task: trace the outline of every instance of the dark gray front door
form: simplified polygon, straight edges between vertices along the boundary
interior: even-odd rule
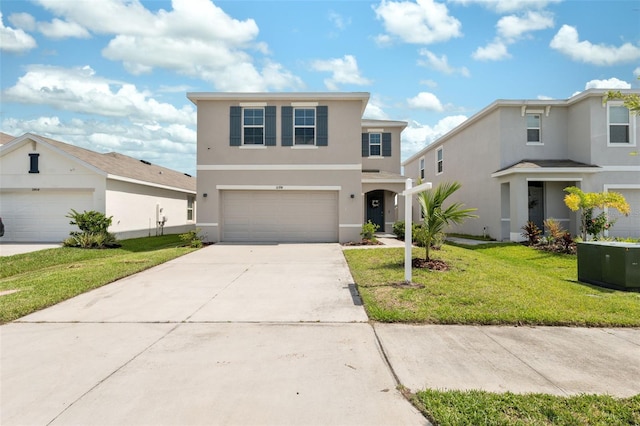
[[[383,232],[385,228],[384,225],[384,191],[373,191],[368,193],[367,194],[367,221],[370,221],[375,224],[379,225],[379,231]]]
[[[543,223],[545,219],[544,216],[544,189],[543,182],[529,182],[528,187],[529,218],[540,230],[544,230],[544,226]]]

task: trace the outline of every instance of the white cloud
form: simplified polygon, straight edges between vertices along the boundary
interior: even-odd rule
[[[424,85],[430,88],[436,88],[438,85],[438,83],[433,80],[429,79],[425,80],[421,80],[419,83],[419,84]]]
[[[351,24],[351,19],[349,18],[344,18],[343,16],[332,10],[330,11],[329,12],[329,19],[330,21],[337,30],[341,31]]]
[[[134,74],[150,73],[154,68],[164,68],[186,76],[202,79],[211,83],[218,91],[257,91],[299,89],[303,87],[302,80],[266,58],[260,65],[255,64],[252,54],[258,52],[264,55],[268,54],[268,45],[256,40],[259,30],[254,19],[239,20],[232,18],[209,0],[172,0],[172,10],[159,10],[153,13],[138,1],[101,0],[99,8],[93,2],[50,0],[37,0],[40,4],[67,22],[76,24],[95,34],[115,35],[102,51],[103,56],[110,60],[122,62],[126,70]]]
[[[102,153],[113,151],[139,159],[143,159],[173,169],[195,175],[196,151],[196,131],[180,124],[173,124],[165,126],[125,123],[121,122],[73,119],[65,122],[56,116],[25,120],[9,118],[2,121],[1,128],[3,132],[17,136],[30,132]]]
[[[316,71],[327,72],[331,72],[332,76],[324,81],[328,90],[338,90],[340,84],[369,85],[372,81],[362,76],[358,67],[355,57],[351,55],[346,55],[342,58],[337,58],[325,60],[316,60],[311,63],[311,68]]]
[[[618,47],[604,44],[594,44],[588,41],[580,41],[577,28],[567,25],[563,25],[550,43],[550,47],[562,53],[575,61],[587,63],[595,65],[615,65],[640,60],[640,47],[630,43],[626,43]]]
[[[611,78],[606,80],[591,80],[585,84],[585,91],[592,88],[605,89],[630,89],[632,85],[624,81],[620,80],[616,78]]]
[[[384,110],[385,105],[380,98],[376,95],[372,95],[368,102],[363,115],[363,118],[370,119],[378,119],[380,120],[389,119],[388,114]]]
[[[55,39],[72,38],[89,38],[90,36],[89,32],[82,26],[74,22],[63,21],[56,18],[49,23],[45,22],[38,23],[38,30],[44,35],[49,38]]]
[[[640,77],[640,67],[636,68],[633,72],[633,74],[636,78]]]
[[[9,22],[15,27],[19,28],[26,31],[34,31],[36,28],[36,22],[35,18],[31,15],[27,13],[13,13],[8,18]]]
[[[544,95],[538,95],[537,98],[539,100],[553,100],[554,98]]]
[[[465,5],[476,4],[481,5],[500,14],[509,13],[525,10],[541,10],[546,8],[550,4],[561,2],[563,0],[447,0],[450,2]]]
[[[495,61],[500,60],[511,57],[507,50],[506,44],[502,40],[497,39],[492,42],[488,44],[484,47],[479,47],[472,53],[472,57],[477,60],[488,61]]]
[[[378,37],[378,42],[388,42],[392,38],[397,38],[406,43],[421,44],[429,44],[446,41],[452,38],[461,36],[461,22],[454,17],[450,16],[446,5],[432,0],[416,0],[416,2],[404,1],[392,1],[382,0],[379,5],[373,7],[377,18],[382,21],[387,34]]]
[[[465,67],[456,68],[449,65],[447,56],[443,55],[439,57],[436,54],[424,48],[419,50],[419,55],[425,58],[425,60],[418,60],[418,64],[431,68],[446,74],[450,74],[459,73],[466,77],[470,76],[469,70]]]
[[[164,122],[195,125],[196,115],[194,108],[187,104],[179,110],[171,104],[155,101],[149,92],[139,90],[133,85],[106,79],[96,76],[94,71],[88,66],[70,69],[52,66],[35,65],[29,67],[26,72],[13,87],[8,88],[3,94],[7,101],[29,104],[45,104],[59,109],[111,117],[126,117],[146,123]]]
[[[12,53],[23,53],[36,47],[36,42],[34,38],[21,29],[15,29],[4,25],[1,11],[0,14],[0,50]]]
[[[433,93],[425,92],[421,92],[413,98],[407,99],[407,103],[410,108],[431,110],[440,112],[444,109],[440,101]]]
[[[434,126],[424,125],[414,121],[410,122],[408,126],[402,133],[402,156],[403,160],[409,157],[444,135],[465,121],[467,117],[463,115],[447,116],[442,119]]]
[[[514,15],[506,16],[501,18],[496,25],[498,35],[507,40],[514,41],[518,39],[524,34],[532,31],[536,31],[554,27],[554,21],[553,17],[550,13],[529,11],[522,17]]]

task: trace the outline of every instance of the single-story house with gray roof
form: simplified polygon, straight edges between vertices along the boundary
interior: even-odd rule
[[[73,209],[80,212],[94,210],[114,218],[110,230],[120,239],[169,233],[182,233],[195,228],[196,214],[195,202],[196,190],[196,178],[189,175],[114,152],[100,153],[34,134],[28,133],[16,138],[0,133],[0,215],[5,225],[5,234],[1,242],[61,242],[78,227],[70,225],[66,215]]]

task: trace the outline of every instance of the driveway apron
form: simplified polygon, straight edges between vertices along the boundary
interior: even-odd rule
[[[0,327],[1,424],[266,424],[368,424],[427,424],[426,420],[400,395],[360,301],[354,294],[352,279],[338,244],[240,245],[216,244],[20,319]]]

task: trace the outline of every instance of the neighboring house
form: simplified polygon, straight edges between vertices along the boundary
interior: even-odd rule
[[[120,238],[154,235],[158,233],[180,233],[195,228],[195,207],[196,179],[188,175],[113,152],[102,154],[33,134],[28,134],[15,138],[2,134],[0,152],[0,213],[6,228],[2,241],[23,242],[60,242],[78,227],[69,224],[70,219],[66,217],[72,208],[80,212],[94,210],[113,217],[112,226],[108,229]],[[159,228],[164,217],[164,229]]]
[[[359,241],[363,223],[369,220],[380,225],[380,231],[390,232],[397,216],[396,197],[404,188],[404,179],[400,172],[400,134],[408,123],[396,121],[361,120],[370,94],[359,93],[189,93],[188,98],[197,105],[198,115],[197,140],[198,224],[207,241],[328,242]]]
[[[403,162],[405,175],[414,178],[421,178],[434,184],[445,181],[460,181],[463,187],[451,197],[451,201],[463,202],[466,206],[477,208],[478,219],[470,219],[453,231],[476,235],[488,234],[496,239],[518,241],[522,240],[522,226],[532,220],[541,230],[545,219],[554,218],[574,235],[579,234],[579,216],[564,205],[564,187],[576,186],[587,192],[617,191],[623,194],[631,206],[631,214],[626,218],[613,209],[608,214],[618,220],[608,235],[640,238],[640,167],[638,118],[632,114],[618,101],[603,103],[605,90],[591,89],[564,100],[498,100],[467,120],[444,136]],[[419,211],[413,210],[414,220],[419,221]]]

